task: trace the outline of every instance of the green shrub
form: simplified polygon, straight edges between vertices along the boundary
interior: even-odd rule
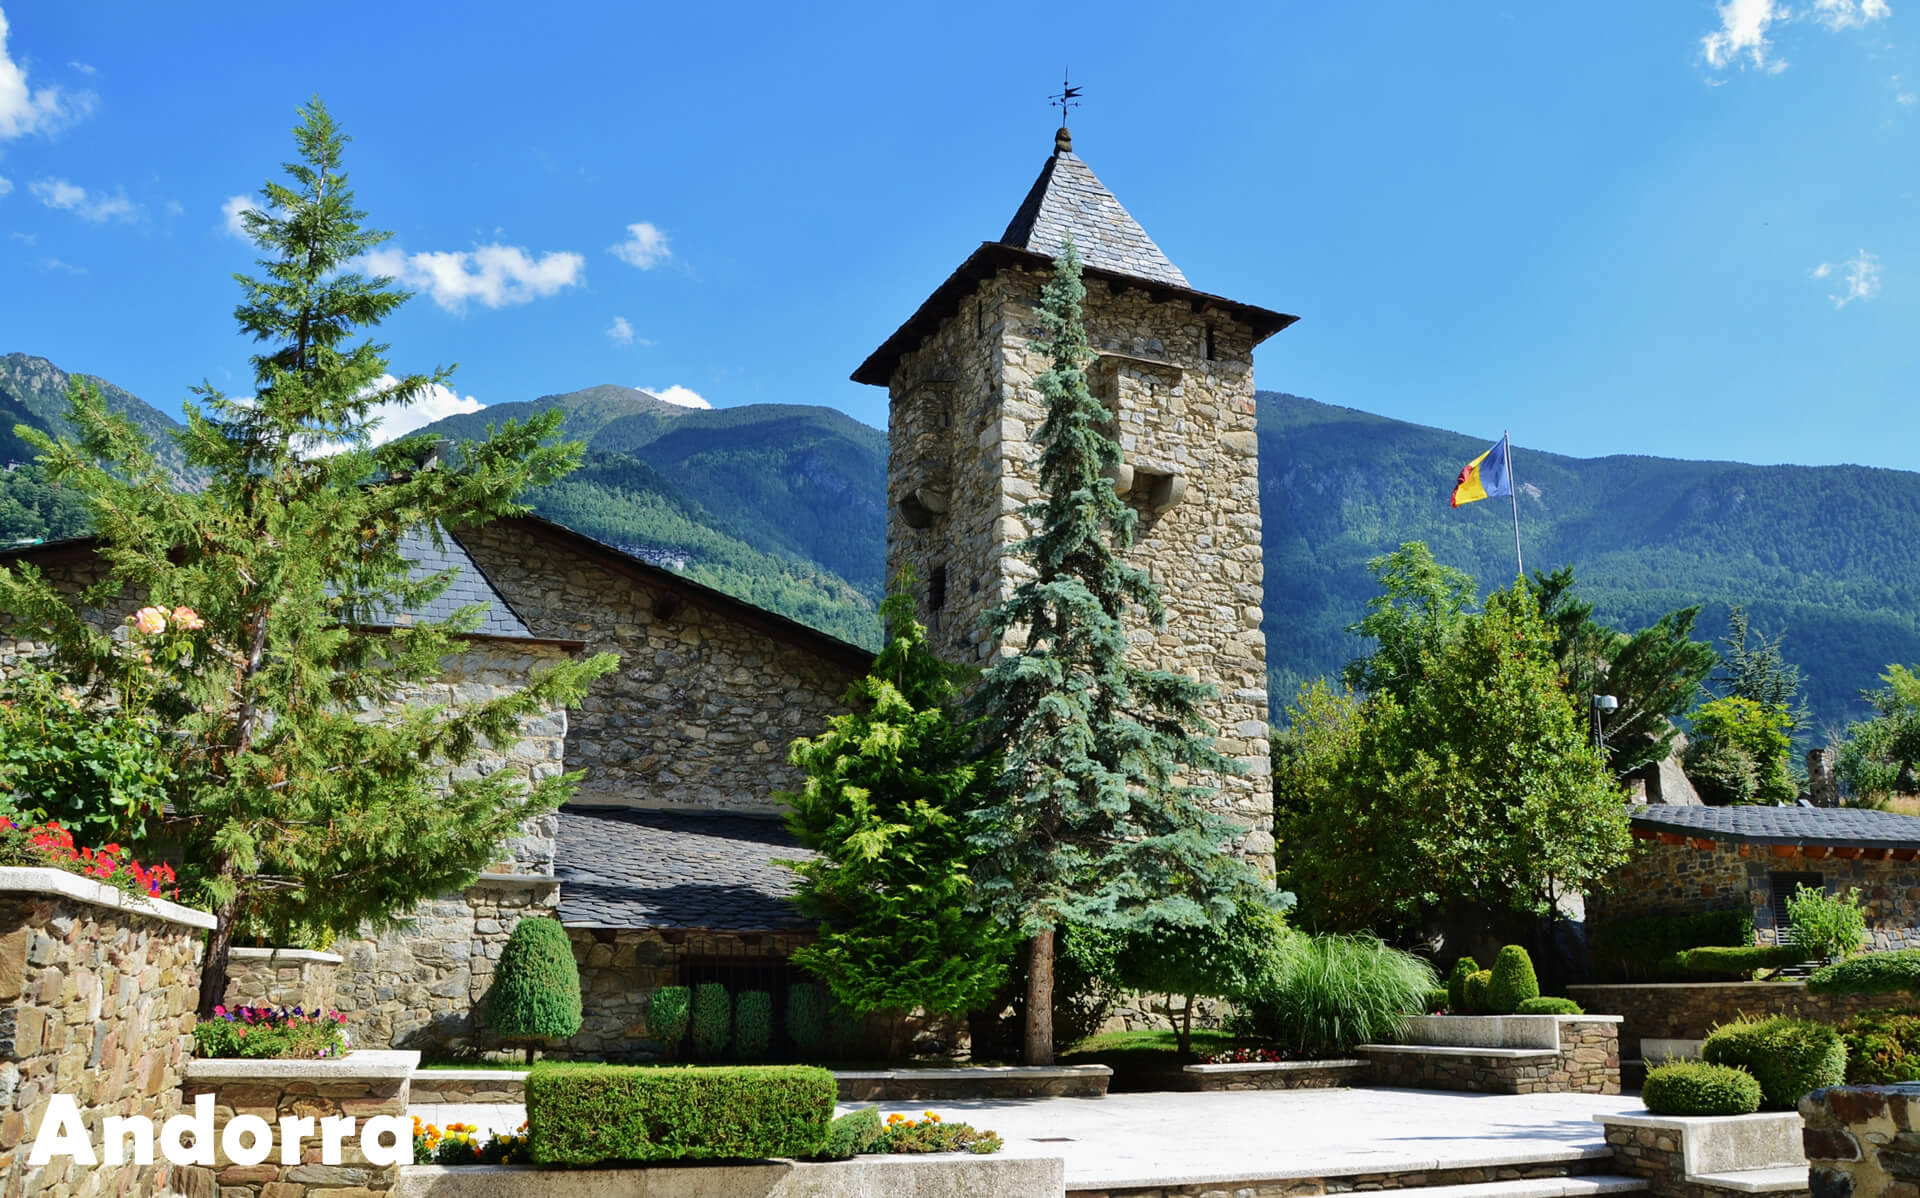
[[[1648,1071],[1642,1089],[1642,1100],[1649,1111],[1657,1115],[1680,1116],[1736,1115],[1758,1111],[1762,1098],[1761,1084],[1752,1074],[1733,1066],[1700,1062],[1676,1062],[1654,1067]]]
[[[1513,1014],[1522,1001],[1539,997],[1539,986],[1530,956],[1521,945],[1508,945],[1501,948],[1491,969],[1486,998],[1487,1012],[1493,1014]]]
[[[1465,1014],[1469,1012],[1465,988],[1467,978],[1479,971],[1479,965],[1473,957],[1469,955],[1458,959],[1447,979],[1448,1003],[1449,1009],[1456,1014]]]
[[[58,674],[23,659],[0,678],[0,793],[6,794],[9,808],[22,814],[21,824],[55,820],[85,844],[94,845],[121,837],[142,837],[148,830],[147,821],[161,815],[173,771],[166,751],[169,735],[160,720],[148,713],[101,707]]]
[[[485,1021],[503,1040],[526,1041],[527,1060],[532,1062],[535,1040],[547,1038],[564,1039],[577,1033],[582,1025],[582,1004],[579,975],[568,936],[559,921],[550,917],[523,918],[515,927],[501,955],[485,1005]]]
[[[691,1010],[691,992],[686,986],[669,986],[657,989],[650,999],[647,1014],[647,1026],[649,1037],[673,1050],[686,1038],[690,1026]]]
[[[1427,992],[1436,987],[1437,977],[1427,961],[1365,936],[1296,934],[1285,938],[1273,979],[1257,993],[1247,996],[1234,1024],[1237,1032],[1270,1042],[1306,1059],[1341,1054],[1357,1043],[1395,1039],[1409,1016],[1422,1012]]]
[[[836,1118],[830,1123],[826,1145],[819,1155],[825,1159],[836,1160],[847,1159],[873,1148],[882,1135],[882,1125],[878,1108],[862,1106]]]
[[[1492,975],[1490,970],[1479,970],[1467,977],[1463,984],[1465,1014],[1487,1014],[1488,994]]]
[[[1750,946],[1755,941],[1751,910],[1743,908],[1679,914],[1650,915],[1601,923],[1593,929],[1589,947],[1589,961],[1596,981],[1667,980],[1680,972],[1671,959],[1675,953],[1702,946]]]
[[[1920,990],[1920,948],[1867,953],[1817,969],[1809,977],[1807,987],[1808,993],[1861,994]]]
[[[1516,1007],[1515,1014],[1524,1015],[1581,1015],[1585,1013],[1582,1007],[1572,999],[1563,997],[1543,997],[1538,996],[1523,1001]]]
[[[807,1066],[643,1067],[541,1063],[529,1074],[525,1088],[532,1159],[541,1164],[591,1165],[606,1162],[819,1156],[827,1145],[836,1097],[834,1077],[826,1070]]]
[[[1777,1109],[1794,1109],[1803,1095],[1815,1089],[1842,1084],[1845,1079],[1846,1050],[1837,1031],[1831,1026],[1788,1016],[1778,1016],[1757,1020],[1737,1020],[1714,1029],[1703,1042],[1701,1056],[1707,1063],[1733,1066],[1747,1070],[1759,1081],[1764,1105]]]
[[[1904,1008],[1861,1013],[1843,1021],[1836,1027],[1847,1049],[1846,1080],[1849,1085],[1864,1084],[1875,1085],[1920,1081],[1920,1010]]]
[[[1429,1014],[1439,1013],[1449,1009],[1451,1001],[1450,991],[1445,988],[1436,987],[1427,992],[1425,1003],[1425,1011]]]
[[[1751,980],[1756,969],[1776,969],[1806,961],[1810,954],[1806,947],[1796,944],[1781,945],[1704,946],[1682,951],[1674,956],[1676,967],[1690,976],[1727,980]]]
[[[732,1051],[734,1056],[744,1060],[763,1059],[770,1048],[773,1029],[771,996],[765,990],[742,991],[735,999]]]
[[[274,1059],[313,1059],[341,1057],[348,1050],[339,1012],[307,1013],[299,1008],[233,1007],[215,1006],[215,1017],[197,1022],[192,1029],[196,1055],[207,1058]]]
[[[789,1038],[801,1058],[816,1058],[823,1054],[827,1046],[828,1018],[828,999],[825,987],[817,982],[792,983],[788,988],[785,1022]]]
[[[691,1011],[691,1033],[695,1051],[700,1055],[710,1057],[720,1055],[729,1041],[730,1027],[731,1000],[723,984],[717,983],[702,983],[693,989]]]
[[[1810,957],[1843,959],[1856,952],[1867,943],[1866,917],[1860,906],[1860,895],[1857,889],[1850,889],[1845,896],[1829,895],[1822,889],[1802,884],[1786,902],[1791,942],[1803,948]]]

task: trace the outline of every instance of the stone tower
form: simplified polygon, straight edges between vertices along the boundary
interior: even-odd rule
[[[1241,850],[1262,858],[1272,849],[1259,497],[1252,350],[1296,318],[1197,291],[1072,149],[1070,133],[1062,127],[1053,152],[1000,240],[983,243],[851,377],[889,390],[888,574],[910,565],[918,579],[920,612],[936,644],[958,660],[984,661],[998,651],[985,632],[982,614],[1032,571],[1006,549],[1029,534],[1019,509],[1037,496],[1037,446],[1030,440],[1044,415],[1033,380],[1047,368],[1034,309],[1054,259],[1070,236],[1084,263],[1086,328],[1096,356],[1088,368],[1090,386],[1111,408],[1123,457],[1114,485],[1142,515],[1131,560],[1149,570],[1167,603],[1167,628],[1156,635],[1143,619],[1133,630],[1133,651],[1143,666],[1176,670],[1212,685],[1217,693],[1207,713],[1222,751],[1246,766],[1241,778],[1213,779],[1223,812],[1249,830]]]

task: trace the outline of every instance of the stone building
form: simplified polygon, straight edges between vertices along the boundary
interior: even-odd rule
[[[1272,851],[1261,537],[1252,352],[1296,318],[1196,290],[1078,156],[1064,127],[1034,185],[999,240],[983,243],[851,377],[889,391],[888,571],[911,565],[920,582],[920,610],[939,645],[966,659],[985,660],[1000,650],[983,628],[982,613],[1011,593],[1029,567],[1006,551],[1032,531],[1019,509],[1038,495],[1035,435],[1044,413],[1033,379],[1047,368],[1034,311],[1055,259],[1070,238],[1084,263],[1086,328],[1096,356],[1088,369],[1094,392],[1108,404],[1124,458],[1113,484],[1140,512],[1139,536],[1130,557],[1160,584],[1169,614],[1165,630],[1135,634],[1141,664],[1183,672],[1217,688],[1206,714],[1218,731],[1218,746],[1245,768],[1241,778],[1209,778],[1227,815],[1246,829],[1241,851],[1267,862]]]
[[[1785,902],[1803,884],[1835,893],[1859,890],[1873,950],[1920,947],[1920,818],[1868,810],[1805,807],[1737,806],[1727,807],[1646,805],[1631,807],[1632,857],[1586,899],[1589,927],[1633,916],[1739,909],[1751,911],[1759,943],[1779,943],[1787,928]]]

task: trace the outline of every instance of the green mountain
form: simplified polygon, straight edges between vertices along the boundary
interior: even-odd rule
[[[65,437],[74,431],[65,418],[70,375],[46,359],[16,352],[0,357],[0,463],[30,463],[37,452],[14,434],[15,425],[24,424]],[[191,486],[194,482],[171,435],[182,427],[180,423],[110,382],[88,374],[78,376],[98,389],[109,409],[125,416],[152,442],[157,460],[180,482]]]
[[[1571,566],[1598,616],[1622,628],[1641,627],[1671,608],[1703,603],[1702,634],[1719,637],[1730,605],[1745,605],[1757,631],[1785,632],[1784,653],[1803,669],[1816,724],[1836,727],[1867,713],[1857,697],[1890,662],[1920,662],[1920,473],[1860,467],[1762,466],[1630,456],[1582,459],[1529,451],[1514,450],[1521,542],[1528,572]],[[1472,572],[1486,590],[1514,579],[1513,510],[1503,498],[1451,509],[1447,501],[1460,468],[1488,447],[1490,437],[1470,437],[1277,393],[1261,392],[1258,398],[1270,691],[1278,702],[1290,697],[1300,680],[1334,672],[1361,647],[1345,631],[1377,589],[1364,563],[1407,540],[1425,540],[1441,561]]]

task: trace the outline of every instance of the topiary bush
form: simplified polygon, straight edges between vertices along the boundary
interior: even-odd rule
[[[649,1036],[672,1051],[686,1038],[690,1026],[691,1010],[691,992],[686,986],[669,986],[657,989],[650,999],[647,1014],[647,1027]]]
[[[1449,1009],[1451,1001],[1449,989],[1436,987],[1428,991],[1425,1000],[1425,1011],[1429,1014],[1441,1013]]]
[[[1478,970],[1466,978],[1463,983],[1464,1013],[1471,1014],[1485,1014],[1488,1009],[1488,993],[1492,975],[1490,970]]]
[[[771,1045],[773,1028],[771,995],[765,991],[742,991],[735,999],[732,1050],[733,1056],[745,1060],[764,1059]]]
[[[1543,997],[1538,996],[1520,1002],[1513,1013],[1520,1015],[1585,1015],[1584,1009],[1572,999],[1563,997]]]
[[[1437,977],[1427,961],[1366,936],[1294,934],[1284,942],[1273,978],[1257,992],[1244,997],[1232,1026],[1240,1035],[1274,1044],[1303,1059],[1341,1055],[1356,1043],[1395,1040],[1408,1017],[1422,1012],[1427,992],[1436,987]]]
[[[1764,1105],[1774,1109],[1794,1109],[1802,1096],[1813,1090],[1842,1084],[1845,1079],[1846,1049],[1835,1027],[1789,1016],[1776,1016],[1758,1020],[1739,1020],[1716,1027],[1702,1043],[1701,1056],[1708,1063],[1743,1068],[1759,1081]]]
[[[828,1029],[828,997],[825,987],[817,982],[792,983],[788,989],[785,1021],[788,1037],[801,1058],[818,1058],[826,1052]]]
[[[501,955],[485,1005],[484,1020],[499,1036],[510,1041],[524,1041],[527,1060],[531,1064],[537,1039],[564,1039],[578,1033],[582,1023],[582,1005],[579,975],[568,936],[559,921],[548,916],[524,918],[515,927]]]
[[[1719,946],[1704,946],[1686,950],[1675,955],[1675,964],[1688,975],[1723,980],[1751,980],[1756,969],[1778,969],[1807,960],[1811,954],[1807,948],[1798,944],[1781,945]]]
[[[876,1107],[861,1107],[835,1118],[830,1125],[826,1145],[819,1155],[822,1159],[837,1160],[848,1159],[872,1148],[881,1137],[883,1130],[879,1112]]]
[[[827,1146],[836,1098],[834,1076],[824,1069],[801,1066],[754,1066],[710,1068],[610,1066],[542,1063],[529,1074],[525,1088],[531,1157],[540,1164],[592,1165],[606,1162],[819,1156]]]
[[[1752,1074],[1733,1066],[1700,1062],[1675,1062],[1650,1068],[1643,1083],[1642,1098],[1648,1110],[1656,1115],[1683,1116],[1738,1115],[1755,1113],[1762,1102],[1762,1085]]]
[[[1920,948],[1867,953],[1817,969],[1807,978],[1808,993],[1859,994],[1920,990]]]
[[[701,984],[693,988],[691,1008],[691,1034],[695,1052],[706,1057],[717,1056],[727,1047],[730,1031],[731,1000],[723,984],[710,982]]]
[[[1539,986],[1530,956],[1521,945],[1507,945],[1500,949],[1491,968],[1486,997],[1486,1011],[1491,1014],[1513,1014],[1522,1001],[1539,997]]]
[[[1863,1013],[1843,1021],[1836,1027],[1847,1050],[1846,1080],[1849,1085],[1864,1084],[1876,1085],[1920,1081],[1920,1010],[1904,1008]]]
[[[1479,964],[1471,955],[1459,957],[1447,979],[1448,1003],[1449,1009],[1456,1014],[1465,1014],[1470,1012],[1465,991],[1466,981],[1471,975],[1479,971]]]

